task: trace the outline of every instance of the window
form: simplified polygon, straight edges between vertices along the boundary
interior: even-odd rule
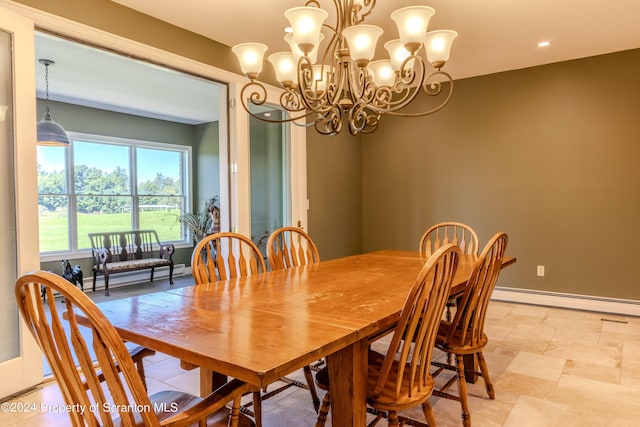
[[[177,145],[69,133],[71,142],[69,146],[38,146],[38,177],[40,241],[40,254],[84,251],[91,246],[86,233],[135,229],[156,229],[161,241],[188,241],[188,237],[177,219],[179,214],[188,206],[189,184],[188,176],[191,148]]]

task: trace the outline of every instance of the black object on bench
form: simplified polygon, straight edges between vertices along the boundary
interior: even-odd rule
[[[105,295],[109,296],[109,274],[147,269],[151,269],[151,276],[150,281],[152,281],[155,267],[169,266],[169,276],[170,284],[173,285],[173,275],[174,263],[172,257],[175,249],[173,244],[164,244],[160,243],[156,230],[131,230],[127,231],[88,233],[92,248],[93,270],[93,289],[95,293],[97,276],[100,271],[104,275],[105,289]]]

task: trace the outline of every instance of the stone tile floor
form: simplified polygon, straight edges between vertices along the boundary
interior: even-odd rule
[[[487,399],[482,380],[468,389],[472,425],[476,427],[619,426],[640,426],[640,318],[573,310],[492,301],[489,306],[486,332],[490,339],[485,355],[496,391],[496,400]],[[0,412],[0,426],[69,426],[67,415],[47,411],[46,406],[64,402],[55,383],[49,380],[27,393],[16,397],[9,402],[35,403],[37,408],[45,407],[43,411],[16,413]],[[308,391],[294,387],[263,403],[264,427],[297,427],[314,425],[315,415]],[[183,390],[196,394],[198,390],[198,371],[181,371],[178,360],[159,354],[148,360],[146,367],[148,386],[151,392],[171,388]],[[439,427],[461,426],[458,402],[431,397]],[[423,420],[421,412],[418,408],[404,414]],[[138,291],[122,290],[122,295]],[[118,297],[115,289],[111,298]]]

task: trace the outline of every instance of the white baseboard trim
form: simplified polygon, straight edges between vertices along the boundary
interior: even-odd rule
[[[574,294],[570,294],[536,290],[505,287],[496,287],[493,292],[491,299],[499,301],[512,302],[546,306],[574,309],[625,315],[640,316],[640,301]]]
[[[150,269],[145,269],[127,274],[113,273],[109,279],[109,288],[112,289],[115,287],[132,284],[149,282],[151,271]],[[174,267],[173,276],[174,278],[188,274],[191,272],[191,268],[184,265],[186,264],[176,264]],[[157,267],[154,272],[154,281],[167,278],[169,277],[169,267]],[[85,290],[92,290],[93,282],[93,272],[90,271],[83,276],[83,285]],[[96,282],[96,291],[104,289],[104,276],[99,275]]]

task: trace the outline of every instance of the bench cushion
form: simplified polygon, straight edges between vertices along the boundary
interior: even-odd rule
[[[122,271],[134,269],[142,269],[161,266],[166,266],[170,265],[170,261],[168,259],[156,258],[145,258],[145,259],[111,262],[107,263],[106,266],[108,270],[114,272],[118,271]]]

